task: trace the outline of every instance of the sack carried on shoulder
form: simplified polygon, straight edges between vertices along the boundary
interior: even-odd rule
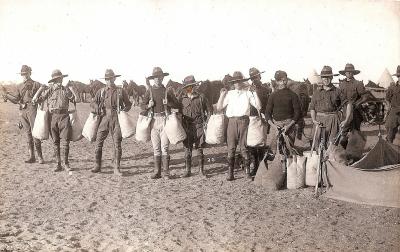
[[[71,135],[71,140],[75,142],[76,141],[78,141],[83,138],[82,133],[83,128],[82,123],[79,118],[77,113],[76,109],[70,112],[69,113],[70,121],[72,134]]]
[[[97,132],[99,124],[99,118],[96,114],[92,113],[90,113],[85,123],[82,131],[82,135],[90,142],[94,142],[96,139]]]
[[[211,115],[207,124],[206,135],[206,143],[211,144],[223,144],[225,141],[225,115],[223,114],[215,114]]]
[[[266,122],[259,116],[250,116],[249,119],[249,123],[246,141],[247,146],[252,147],[260,147],[264,146],[266,141],[267,131]]]
[[[171,114],[167,116],[164,128],[164,130],[171,144],[176,144],[186,139],[186,133],[183,127],[181,122],[178,117],[176,113],[171,113]]]
[[[38,106],[33,128],[32,131],[32,136],[37,139],[42,140],[47,140],[49,137],[49,120],[48,111],[43,110],[43,108],[39,108],[42,106]]]
[[[138,141],[145,142],[150,141],[150,126],[152,119],[152,117],[150,116],[139,114],[139,115],[136,126],[136,132],[135,139]]]
[[[134,135],[135,133],[135,125],[133,117],[131,115],[124,111],[119,111],[118,114],[118,119],[122,135],[123,138],[128,138]]]

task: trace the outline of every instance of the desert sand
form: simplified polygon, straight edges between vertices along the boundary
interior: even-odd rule
[[[191,178],[179,178],[184,172],[183,150],[180,144],[171,146],[171,167],[174,178],[154,180],[150,179],[153,168],[151,163],[153,155],[151,143],[140,143],[131,138],[123,140],[123,158],[121,164],[124,177],[117,177],[112,172],[112,143],[110,137],[106,141],[103,154],[103,172],[95,175],[89,171],[94,165],[94,146],[85,139],[71,143],[70,166],[75,171],[57,173],[53,172],[55,165],[51,140],[44,141],[43,147],[45,164],[24,164],[27,155],[26,138],[23,132],[15,126],[19,119],[17,106],[9,103],[0,103],[0,251],[400,251],[400,209],[356,204],[328,199],[324,197],[314,198],[312,188],[266,192],[247,179],[241,169],[235,170],[236,181],[226,182],[225,146],[205,148],[207,177],[200,176],[196,167]],[[377,141],[377,127],[365,129],[369,148]],[[88,104],[78,104],[80,118],[84,121],[88,114]],[[133,108],[130,114],[137,115],[139,108]],[[311,134],[308,128],[305,135]]]

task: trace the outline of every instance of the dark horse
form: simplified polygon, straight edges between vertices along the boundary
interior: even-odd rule
[[[146,87],[142,85],[137,85],[134,81],[130,80],[129,84],[125,79],[123,82],[123,87],[127,92],[129,97],[131,97],[132,95],[133,101],[133,105],[139,105],[140,99],[144,100],[143,99],[144,95],[146,91]]]

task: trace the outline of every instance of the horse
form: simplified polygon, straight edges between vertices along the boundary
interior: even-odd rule
[[[87,94],[90,94],[90,86],[81,82],[69,80],[67,84],[67,86],[72,86],[77,93],[78,97],[79,100],[76,102],[87,102]],[[92,96],[91,98],[93,98]]]

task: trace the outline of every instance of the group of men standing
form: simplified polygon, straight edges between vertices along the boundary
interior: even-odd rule
[[[204,95],[196,91],[195,86],[199,83],[191,74],[184,79],[181,93],[177,97],[168,91],[162,83],[165,76],[169,76],[159,67],[155,67],[151,76],[146,78],[147,89],[141,105],[142,113],[152,116],[150,127],[152,145],[154,152],[154,174],[150,177],[154,179],[161,178],[161,171],[164,170],[164,176],[169,178],[169,141],[164,129],[166,117],[171,113],[171,109],[178,109],[182,117],[182,124],[187,136],[183,143],[186,170],[184,177],[191,177],[193,149],[197,153],[200,174],[205,175],[204,162],[205,127],[210,116],[216,111],[223,111],[228,118],[227,141],[228,181],[234,180],[234,170],[236,148],[241,154],[246,173],[250,178],[256,174],[258,166],[267,153],[267,160],[273,159],[276,151],[277,135],[286,134],[292,145],[296,139],[295,125],[301,117],[302,113],[299,96],[287,87],[288,79],[286,72],[278,71],[274,75],[277,86],[274,92],[260,81],[262,72],[253,67],[249,71],[249,78],[245,78],[241,72],[237,71],[225,81],[232,87],[229,91],[225,88],[221,89],[220,95],[215,111]],[[42,154],[41,141],[31,136],[38,105],[47,105],[50,124],[50,135],[53,141],[57,165],[55,171],[70,170],[68,158],[69,154],[69,143],[71,139],[71,125],[68,108],[70,102],[76,103],[77,95],[71,87],[62,85],[64,76],[59,69],[53,71],[47,87],[31,79],[31,67],[23,65],[19,74],[23,77],[23,83],[19,85],[16,92],[3,94],[3,98],[19,105],[22,125],[27,135],[29,158],[26,163],[36,163],[35,148],[40,165],[44,163]],[[346,148],[347,140],[346,133],[352,130],[360,130],[362,117],[358,110],[354,109],[353,104],[365,91],[364,85],[353,77],[361,71],[355,69],[352,64],[346,64],[345,69],[338,72],[346,77],[337,88],[331,82],[336,75],[329,66],[323,66],[320,75],[322,82],[311,98],[310,108],[312,121],[318,134],[320,126],[325,127],[326,145],[337,137],[338,133],[342,132],[341,144]],[[98,90],[90,106],[92,112],[99,117],[99,125],[96,138],[95,157],[96,165],[91,171],[96,173],[101,171],[102,152],[103,144],[109,132],[113,140],[114,148],[114,173],[121,176],[120,165],[122,153],[121,143],[122,136],[117,113],[121,111],[129,111],[132,105],[125,90],[115,85],[116,75],[111,69],[107,69],[104,78],[107,86]],[[248,148],[246,141],[250,116],[260,116],[264,114],[271,131],[271,146]],[[389,87],[386,97],[391,106],[386,120],[387,140],[392,142],[400,124],[400,84],[398,79],[395,84]],[[400,79],[400,65],[395,75]],[[61,141],[63,148],[63,163],[61,159]],[[250,159],[255,163],[250,171]],[[339,112],[342,108],[344,116],[340,117]],[[251,79],[251,86],[247,83]],[[150,85],[152,79],[154,84]]]

